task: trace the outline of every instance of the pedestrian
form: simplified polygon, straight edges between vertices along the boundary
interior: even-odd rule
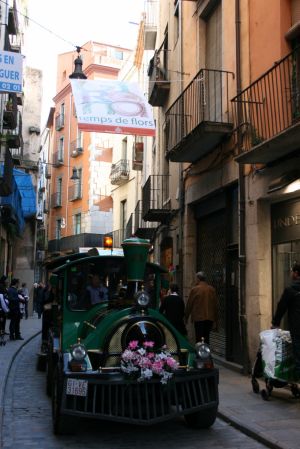
[[[2,342],[3,344],[5,333],[5,327],[7,314],[9,313],[8,301],[7,296],[2,293],[0,293],[0,342]]]
[[[24,340],[20,333],[20,323],[21,317],[20,306],[20,302],[22,302],[21,296],[18,292],[19,283],[19,279],[13,278],[10,286],[8,289],[8,297],[10,313],[10,324],[9,328],[10,334],[10,340]]]
[[[41,281],[38,285],[37,289],[36,298],[36,307],[38,315],[38,317],[40,320],[43,312],[44,301],[45,287],[45,286]]]
[[[288,313],[288,324],[290,332],[295,363],[295,377],[300,379],[300,263],[295,263],[291,270],[291,282],[289,286],[285,288],[278,303],[272,322],[272,328],[279,328],[281,320],[286,312]]]
[[[8,279],[7,276],[3,275],[0,279],[0,294],[2,294],[8,308],[8,296],[7,291],[8,291],[7,287],[8,283]],[[4,332],[4,335],[8,333],[6,331],[5,329],[6,325],[6,321],[9,311],[4,314],[2,314],[2,328]]]
[[[190,315],[194,325],[196,342],[201,342],[203,338],[205,343],[209,344],[210,338],[210,333],[212,329],[217,327],[217,308],[218,310],[216,292],[215,288],[207,283],[205,273],[201,271],[196,274],[196,286],[191,289],[186,306],[185,317],[186,323]]]
[[[179,289],[177,284],[171,283],[170,285],[169,294],[165,296],[160,306],[159,310],[181,334],[186,335],[187,333],[186,328],[184,323],[184,319],[185,305],[183,299],[179,294]]]
[[[24,282],[23,282],[21,287],[20,292],[24,298],[25,300],[24,307],[24,311],[25,319],[28,319],[28,308],[29,296],[29,292],[27,286],[28,285]]]

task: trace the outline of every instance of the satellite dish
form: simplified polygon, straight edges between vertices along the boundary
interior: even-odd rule
[[[61,224],[60,226],[63,230],[66,226],[65,218],[63,218],[61,220]]]

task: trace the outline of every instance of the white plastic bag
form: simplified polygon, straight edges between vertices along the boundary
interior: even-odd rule
[[[294,362],[290,332],[279,329],[271,329],[260,332],[260,337],[262,357],[264,373],[265,377],[286,381],[293,380]]]

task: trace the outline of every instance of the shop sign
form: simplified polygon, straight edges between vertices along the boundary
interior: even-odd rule
[[[4,51],[0,51],[0,92],[22,92],[22,73],[23,57],[20,53]]]
[[[287,242],[295,240],[300,240],[300,199],[288,202],[283,202],[276,204],[272,206],[271,220],[272,224],[272,243],[275,244]]]

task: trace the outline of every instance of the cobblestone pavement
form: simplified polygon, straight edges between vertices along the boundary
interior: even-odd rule
[[[45,392],[45,374],[40,372],[36,371],[36,354],[39,344],[39,336],[24,347],[14,362],[9,377],[4,400],[4,422],[2,438],[3,444],[3,449],[13,449],[17,448],[28,449],[52,449],[65,448],[80,449],[85,448],[96,449],[125,449],[130,448],[157,449],[169,447],[173,449],[220,448],[231,448],[256,449],[265,447],[232,427],[228,424],[218,419],[211,429],[198,431],[189,429],[185,426],[183,419],[156,425],[152,427],[140,427],[101,421],[87,421],[81,420],[80,425],[75,435],[71,436],[56,437],[52,434],[51,421],[51,402]]]

